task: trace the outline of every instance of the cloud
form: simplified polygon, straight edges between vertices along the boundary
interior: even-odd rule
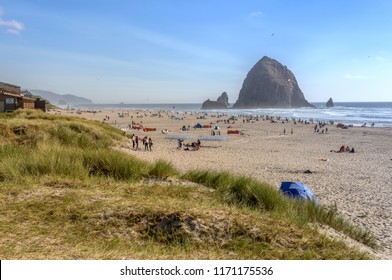
[[[248,15],[253,18],[254,17],[258,17],[263,15],[264,14],[260,11],[255,11],[257,12],[253,12]]]
[[[346,79],[353,80],[365,80],[369,79],[369,77],[361,75],[357,75],[348,74],[344,75],[345,80]]]
[[[19,35],[20,33],[20,32],[24,30],[24,24],[18,21],[14,20],[4,20],[3,17],[5,13],[3,8],[0,5],[0,29],[1,27],[5,27],[5,28],[8,33]]]

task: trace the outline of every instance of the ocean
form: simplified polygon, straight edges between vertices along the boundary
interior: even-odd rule
[[[110,109],[120,110],[135,109],[148,111],[153,110],[170,111],[174,114],[178,112],[204,112],[210,114],[217,113],[237,116],[238,115],[260,115],[279,116],[285,118],[292,118],[306,120],[323,121],[327,122],[332,121],[335,123],[343,123],[347,125],[360,126],[366,123],[369,127],[373,122],[375,127],[392,127],[392,102],[335,102],[335,106],[331,108],[326,108],[324,103],[312,103],[317,108],[287,108],[283,109],[271,108],[249,109],[236,109],[214,110],[201,110],[201,104],[197,103],[179,104],[122,104],[98,104],[74,106],[74,108],[91,110]]]

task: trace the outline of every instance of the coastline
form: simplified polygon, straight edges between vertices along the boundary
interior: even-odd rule
[[[83,106],[71,107],[73,110],[88,111],[113,110],[134,111],[155,112],[159,111],[164,112],[170,112],[174,114],[181,113],[195,113],[239,115],[267,115],[292,119],[292,118],[308,120],[312,119],[329,122],[330,121],[337,123],[341,122],[348,125],[361,126],[366,122],[368,126],[375,122],[375,127],[392,127],[392,102],[336,102],[334,107],[326,108],[325,103],[317,102],[313,102],[314,108],[305,107],[301,108],[274,108],[234,109],[230,107],[226,109],[207,110],[201,109],[202,104],[196,103],[182,103],[138,104],[92,104]]]
[[[206,115],[199,113],[182,113],[176,114],[179,120],[172,118],[173,112],[161,111],[128,110],[129,115],[124,115],[123,110],[102,110],[96,113],[70,110],[57,110],[50,113],[76,116],[99,121],[109,117],[105,122],[142,137],[147,136],[152,138],[154,144],[151,152],[143,149],[136,151],[132,150],[132,142],[123,151],[149,161],[163,159],[171,163],[182,172],[192,169],[204,169],[226,171],[236,174],[250,176],[278,187],[282,181],[296,181],[303,182],[312,189],[321,204],[332,207],[355,224],[372,232],[383,249],[377,254],[383,259],[392,259],[392,235],[390,231],[392,224],[391,186],[392,150],[390,143],[392,128],[364,127],[351,127],[346,130],[327,124],[328,133],[314,133],[314,124],[287,122],[264,120],[250,120],[244,123],[241,116],[233,123],[224,123],[230,116]],[[220,126],[221,135],[227,137],[227,141],[202,141],[200,150],[196,151],[177,150],[177,136],[184,136],[186,143],[211,135],[211,129],[205,128],[181,131],[181,127],[197,123]],[[145,132],[126,129],[132,121],[149,128],[156,128],[156,131]],[[341,145],[355,147],[356,153],[335,153],[330,150],[338,150]],[[231,129],[241,131],[243,135],[226,135],[229,125]],[[171,130],[171,134],[162,134],[163,129]],[[312,173],[303,173],[308,169]]]

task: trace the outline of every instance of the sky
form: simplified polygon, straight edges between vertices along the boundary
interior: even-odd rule
[[[71,94],[90,99],[96,103],[201,103],[207,99],[215,100],[224,90],[228,94],[230,104],[235,102],[248,71],[265,55],[279,61],[293,72],[307,100],[311,102],[326,102],[331,96],[335,102],[354,101],[392,101],[392,0],[363,0],[329,1],[250,0],[236,1],[224,0],[145,0],[141,1],[59,0],[0,0],[0,81],[18,85],[25,89],[38,89],[51,91],[61,94]]]

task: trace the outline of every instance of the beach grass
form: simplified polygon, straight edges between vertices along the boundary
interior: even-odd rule
[[[316,224],[324,224],[369,246],[376,246],[373,238],[367,231],[353,226],[332,210],[323,207],[288,199],[270,185],[245,176],[235,176],[226,172],[192,171],[182,174],[169,163],[161,160],[154,163],[146,162],[112,148],[127,140],[123,132],[108,125],[78,118],[49,115],[42,112],[25,110],[1,115],[0,150],[0,201],[0,259],[368,259],[372,257],[338,240],[334,240],[318,232]]]
[[[277,215],[289,219],[294,222],[303,224],[314,223],[324,224],[362,243],[374,248],[377,247],[374,237],[367,231],[356,227],[346,220],[339,216],[335,210],[318,205],[312,202],[306,202],[286,197],[272,186],[266,183],[258,181],[250,177],[236,176],[230,174],[226,172],[206,171],[202,171],[192,170],[183,175],[183,178],[195,182],[208,186],[215,189],[221,193],[221,197],[225,202],[232,203],[239,206],[244,206],[261,210],[273,212]]]

